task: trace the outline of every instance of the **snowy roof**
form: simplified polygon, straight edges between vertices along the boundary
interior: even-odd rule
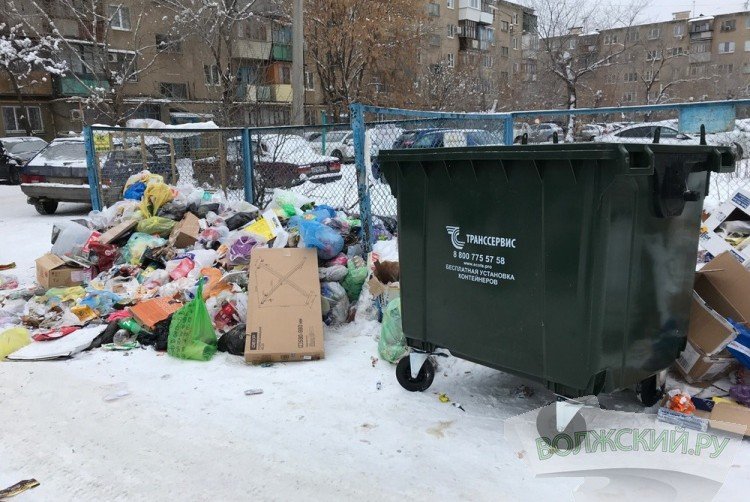
[[[191,112],[171,112],[170,115],[175,118],[192,118],[207,119],[211,119],[214,117],[213,114],[189,113]]]
[[[689,19],[688,22],[709,21],[714,19],[714,16],[700,16],[698,17]]]

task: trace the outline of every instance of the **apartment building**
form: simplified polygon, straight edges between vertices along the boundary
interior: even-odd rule
[[[573,28],[570,34],[550,43],[550,47],[571,51],[574,57],[573,63],[577,69],[595,64],[595,69],[581,78],[578,95],[578,106],[618,106],[652,104],[671,102],[732,99],[750,96],[750,11],[712,16],[700,15],[692,18],[690,11],[675,13],[671,21],[584,33],[582,29]],[[536,93],[550,101],[565,95],[560,81],[543,69]],[[612,56],[606,64],[596,65],[596,61],[601,61],[607,56]],[[559,106],[559,102],[549,101],[544,106]],[[553,88],[542,91],[542,87],[551,83]]]
[[[0,22],[25,23],[29,33],[49,34],[55,30],[66,39],[59,57],[68,63],[69,70],[62,76],[53,76],[40,71],[35,85],[24,88],[24,102],[36,133],[46,137],[69,131],[80,131],[84,123],[111,123],[115,120],[90,103],[93,90],[100,90],[112,100],[118,99],[121,118],[152,118],[168,123],[196,122],[213,118],[226,86],[220,85],[219,67],[230,67],[237,80],[232,89],[234,96],[232,123],[271,125],[289,123],[292,96],[291,83],[291,28],[288,18],[280,12],[267,10],[249,20],[232,26],[231,45],[221,49],[222,58],[218,60],[208,45],[190,30],[180,29],[173,24],[174,12],[156,2],[148,0],[120,0],[116,3],[95,2],[96,13],[112,19],[109,29],[94,29],[81,21],[81,12],[72,12],[59,2],[39,0],[47,15],[43,15],[29,1],[15,0],[13,12],[3,11]],[[0,104],[3,108],[0,135],[20,134],[17,116],[22,113],[7,78],[0,77]],[[106,76],[127,67],[120,75],[125,78],[120,94],[109,94],[116,81]]]
[[[532,79],[536,72],[533,31],[536,21],[533,10],[511,2],[500,0],[429,0],[426,6],[432,29],[421,49],[418,61],[423,71],[440,76],[446,73],[451,75],[451,85],[463,83],[467,90],[463,95],[464,100],[452,103],[454,109],[487,109],[493,106],[504,107],[508,105],[510,90],[520,82]]]

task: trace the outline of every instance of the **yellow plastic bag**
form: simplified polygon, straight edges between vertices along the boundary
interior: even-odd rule
[[[60,302],[76,301],[82,298],[86,295],[85,289],[80,286],[73,286],[75,287],[59,288],[52,288],[47,291],[44,296],[48,298],[59,298]]]
[[[4,360],[9,355],[32,342],[31,341],[29,333],[25,328],[19,327],[17,328],[12,328],[0,333],[0,361]]]
[[[147,218],[156,216],[160,208],[168,202],[170,202],[174,197],[172,190],[169,186],[161,182],[157,182],[148,185],[144,193],[140,206],[141,213]]]
[[[152,216],[139,222],[136,228],[137,232],[153,235],[157,235],[161,237],[169,237],[176,223],[176,221],[156,216]]]

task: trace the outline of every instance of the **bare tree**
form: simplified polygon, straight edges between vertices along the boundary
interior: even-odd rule
[[[121,125],[134,113],[137,108],[127,108],[125,101],[127,84],[135,81],[155,68],[161,50],[152,39],[147,39],[144,27],[149,21],[153,4],[145,0],[104,4],[103,0],[56,0],[53,5],[39,0],[27,0],[38,15],[26,21],[26,28],[37,37],[49,37],[55,41],[61,52],[61,57],[69,63],[66,75],[72,77],[83,91],[81,99],[86,108],[94,110],[98,119]],[[13,0],[8,0],[9,9],[19,16],[23,17]],[[119,43],[112,43],[116,36]],[[43,25],[36,23],[40,18]]]
[[[29,37],[21,24],[8,25],[1,22],[0,27],[0,74],[4,74],[10,83],[20,107],[25,110],[24,103],[24,89],[42,82],[46,82],[50,75],[60,75],[66,70],[67,66],[65,62],[54,60],[59,50],[59,42],[52,37],[46,36],[35,38]],[[20,121],[23,128],[27,135],[32,135],[34,128],[23,110]]]
[[[544,65],[548,73],[563,84],[566,95],[566,108],[571,109],[577,108],[579,91],[585,77],[600,69],[616,64],[619,56],[629,50],[632,45],[628,35],[630,27],[634,25],[646,2],[639,0],[634,0],[625,4],[611,4],[581,0],[533,0],[531,4],[538,15],[537,33],[540,39],[541,58],[540,63]],[[575,117],[571,114],[568,119],[568,127],[566,141],[572,141],[575,127]]]
[[[403,102],[413,90],[414,76],[413,69],[416,64],[416,43],[423,36],[425,11],[423,3],[409,0],[374,1],[370,0],[308,0],[306,10],[306,32],[307,54],[319,78],[324,99],[334,117],[347,112],[348,105],[355,101],[383,104],[391,96],[390,104],[398,104],[399,98]]]
[[[273,30],[284,24],[288,24],[288,14],[282,10],[284,3],[279,0],[158,0],[155,2],[173,12],[178,32],[199,39],[206,53],[207,67],[216,74],[206,76],[214,80],[213,87],[218,96],[217,122],[227,125],[235,123],[238,119],[236,111],[245,104],[238,101],[238,87],[249,82],[241,81],[235,61],[248,55],[238,51],[237,40],[252,23],[260,24],[265,37],[266,30]],[[257,60],[254,69],[255,75],[251,83],[260,83],[265,69],[259,61],[267,61],[270,55],[270,40],[260,40],[260,42],[268,42],[268,54],[251,55]]]

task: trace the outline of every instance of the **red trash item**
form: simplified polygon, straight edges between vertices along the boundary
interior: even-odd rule
[[[668,408],[671,410],[680,412],[686,414],[691,414],[695,412],[696,408],[689,394],[681,393],[677,394],[671,398],[668,404]]]
[[[36,341],[46,341],[61,338],[70,334],[81,328],[77,327],[74,327],[64,327],[57,330],[51,330],[46,332],[38,333],[31,337]]]
[[[110,323],[114,321],[124,319],[128,319],[132,317],[132,315],[130,311],[126,309],[112,312],[107,318],[107,322]]]
[[[177,280],[185,277],[192,271],[196,264],[189,258],[183,258],[179,264],[169,275],[172,280]]]
[[[214,317],[214,325],[217,330],[222,330],[228,327],[234,326],[240,322],[240,318],[238,312],[230,302],[224,304]]]

